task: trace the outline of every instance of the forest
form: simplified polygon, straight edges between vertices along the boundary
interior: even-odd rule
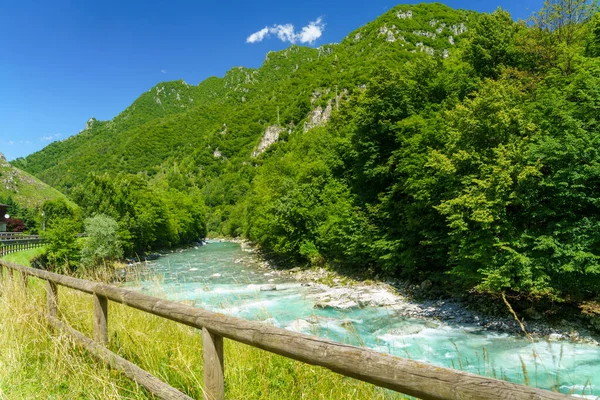
[[[160,83],[112,121],[90,120],[82,133],[12,163],[67,194],[77,207],[43,205],[52,232],[52,215],[61,215],[83,229],[83,220],[102,214],[113,219],[126,256],[189,243],[207,236],[246,237],[281,267],[322,266],[419,281],[428,280],[462,290],[571,303],[597,299],[600,276],[600,19],[595,2],[550,0],[527,21],[516,21],[501,8],[488,15],[452,9],[440,4],[400,5],[352,33],[340,44],[309,48],[293,46],[282,52],[268,54],[263,66],[256,70],[235,67],[222,78],[211,78],[194,87],[182,81]],[[258,155],[255,150],[269,125],[282,128],[277,141]],[[316,109],[331,109],[331,117],[306,127]],[[40,221],[31,223],[30,229],[40,229]]]

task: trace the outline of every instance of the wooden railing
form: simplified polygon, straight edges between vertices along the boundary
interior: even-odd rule
[[[7,254],[19,251],[26,250],[43,246],[45,242],[45,240],[36,235],[25,235],[19,234],[17,235],[13,234],[9,235],[5,234],[0,236],[0,257],[1,257]]]
[[[158,397],[164,399],[191,399],[189,397],[133,364],[107,349],[108,339],[108,300],[113,301],[139,310],[202,330],[204,371],[204,399],[224,400],[224,366],[223,339],[227,338],[309,364],[321,366],[343,375],[402,393],[424,399],[566,399],[566,395],[516,384],[380,353],[368,349],[343,344],[217,313],[102,283],[88,281],[10,263],[0,260],[0,279],[4,279],[3,267],[7,268],[7,277],[18,271],[26,282],[30,275],[47,281],[47,295],[48,321],[50,325],[65,332],[90,352],[129,377]],[[63,286],[92,295],[94,300],[94,341],[67,325],[58,318],[58,285]]]

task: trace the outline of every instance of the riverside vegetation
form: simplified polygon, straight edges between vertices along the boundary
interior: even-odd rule
[[[118,221],[117,231],[126,255],[184,243],[209,234],[247,237],[281,265],[323,265],[348,268],[371,275],[386,275],[453,288],[454,293],[480,292],[533,304],[552,314],[554,303],[580,307],[600,326],[597,303],[600,284],[600,90],[600,16],[594,1],[548,0],[528,23],[516,22],[501,8],[489,15],[452,9],[440,4],[398,5],[374,21],[354,31],[340,43],[313,48],[293,46],[284,51],[268,54],[261,69],[234,68],[222,78],[210,78],[195,87],[182,81],[159,83],[111,121],[90,120],[81,133],[12,163],[68,195],[78,206],[62,216],[78,222],[99,212]],[[51,232],[65,227],[45,214]],[[77,257],[77,251],[59,258]]]

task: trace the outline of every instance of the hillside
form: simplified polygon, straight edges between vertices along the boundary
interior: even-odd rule
[[[38,208],[45,200],[55,200],[61,198],[67,200],[65,195],[54,189],[41,181],[37,178],[9,164],[0,152],[0,199],[6,199],[10,197],[18,205],[23,208]]]
[[[60,142],[53,143],[44,149],[23,159],[14,160],[14,165],[36,175],[49,184],[64,191],[83,181],[88,171],[124,171],[132,173],[144,171],[152,175],[167,158],[177,158],[192,151],[203,151],[203,159],[210,159],[213,154],[249,161],[253,151],[267,127],[277,123],[292,131],[310,120],[320,121],[317,108],[325,109],[338,93],[339,101],[350,92],[356,91],[367,83],[375,70],[383,67],[396,68],[410,60],[424,56],[436,58],[451,57],[456,54],[474,13],[453,10],[439,4],[422,4],[413,6],[397,6],[376,20],[351,33],[342,43],[322,46],[317,49],[295,46],[280,52],[269,52],[261,68],[255,70],[241,67],[232,68],[223,78],[209,78],[195,87],[182,81],[160,83],[142,95],[129,107],[111,121],[90,120],[79,134]]]

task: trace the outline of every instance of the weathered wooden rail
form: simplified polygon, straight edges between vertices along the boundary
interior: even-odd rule
[[[9,234],[0,235],[0,257],[1,257],[7,254],[12,253],[19,251],[31,249],[43,246],[45,242],[45,240],[36,235]]]
[[[105,284],[88,281],[5,262],[0,259],[0,279],[4,279],[3,267],[7,268],[7,276],[12,276],[14,271],[20,272],[25,279],[30,275],[47,281],[47,296],[48,318],[50,325],[67,333],[77,342],[90,352],[146,388],[161,399],[190,399],[186,395],[107,349],[108,339],[108,310],[107,305],[109,300],[202,330],[204,370],[204,399],[219,400],[225,399],[223,339],[227,338],[309,364],[321,366],[343,375],[402,393],[424,399],[511,399],[515,400],[550,399],[566,399],[566,395],[427,364],[380,353],[367,349],[343,344],[217,313]],[[58,318],[58,293],[57,284],[92,295],[94,300],[94,340],[71,328]]]

